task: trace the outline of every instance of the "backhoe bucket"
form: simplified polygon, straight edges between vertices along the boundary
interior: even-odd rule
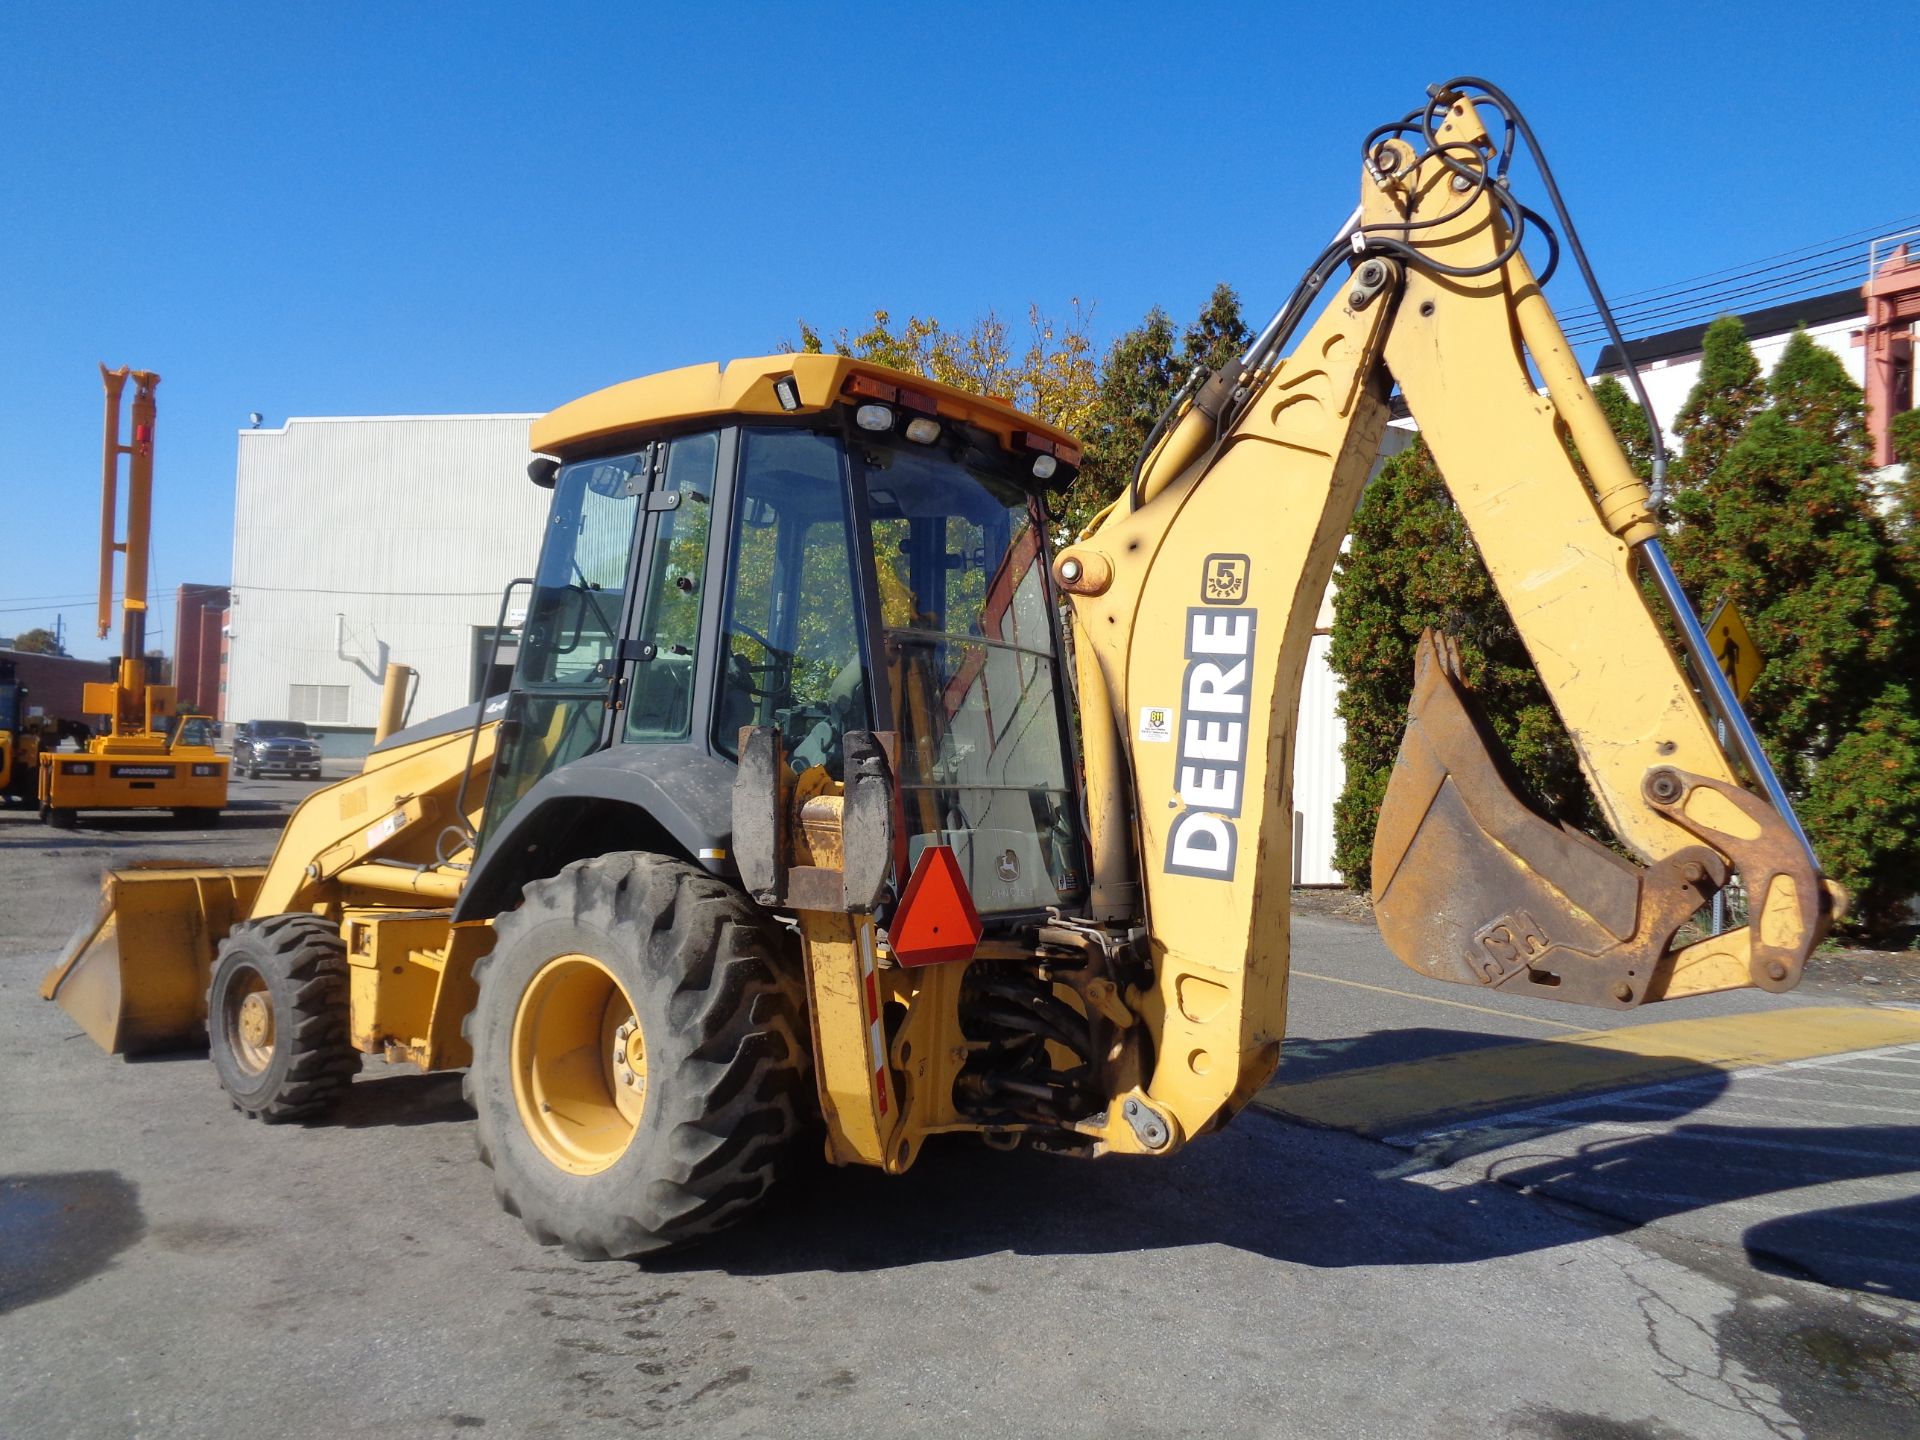
[[[41,998],[54,1000],[108,1053],[137,1054],[205,1045],[208,984],[216,948],[237,921],[247,918],[265,868],[193,868],[159,862],[104,873],[100,906],[94,918],[78,929],[40,986]]]
[[[1404,964],[1433,978],[1598,1007],[1629,1008],[1648,998],[1675,932],[1728,878],[1725,859],[1707,846],[1685,847],[1648,868],[1636,865],[1591,838],[1540,816],[1522,800],[1491,729],[1458,676],[1458,654],[1451,640],[1430,631],[1420,641],[1409,723],[1379,816],[1371,862],[1376,910],[1383,939]]]

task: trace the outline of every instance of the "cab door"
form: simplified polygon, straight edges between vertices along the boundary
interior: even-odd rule
[[[610,744],[685,741],[692,732],[697,697],[702,693],[700,642],[720,441],[719,432],[704,432],[659,442],[627,454],[571,464],[560,470],[522,638],[487,805],[485,833],[495,832],[504,816],[547,774]]]
[[[542,776],[601,746],[620,665],[620,642],[625,630],[636,537],[657,448],[650,445],[634,452],[565,464],[557,475],[488,792],[482,842]]]

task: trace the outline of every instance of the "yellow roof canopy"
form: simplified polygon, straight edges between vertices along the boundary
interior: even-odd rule
[[[863,376],[932,399],[940,417],[992,432],[1006,445],[1018,431],[1070,448],[1077,464],[1079,443],[1065,432],[1025,415],[1004,401],[974,394],[935,381],[846,356],[792,353],[691,366],[650,375],[607,387],[555,409],[534,423],[530,438],[534,451],[568,458],[615,439],[635,439],[689,422],[722,417],[816,413],[849,399],[848,381]],[[774,382],[792,375],[800,402],[796,411],[782,405]]]

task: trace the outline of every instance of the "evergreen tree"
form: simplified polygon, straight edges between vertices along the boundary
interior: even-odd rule
[[[1903,684],[1920,658],[1914,588],[1868,486],[1862,396],[1836,357],[1801,332],[1794,334],[1765,390],[1768,406],[1739,426],[1737,438],[1722,450],[1724,422],[1696,429],[1684,459],[1691,484],[1674,501],[1681,528],[1671,548],[1676,569],[1691,596],[1706,608],[1731,600],[1745,617],[1766,663],[1745,703],[1770,759],[1798,803],[1823,865],[1855,894],[1853,930],[1872,935],[1920,884],[1920,829],[1909,823],[1911,809],[1891,797],[1920,790],[1920,753],[1912,743],[1912,697]],[[1683,415],[1726,417],[1705,369]],[[1717,457],[1707,470],[1694,445]]]
[[[1253,341],[1253,333],[1245,323],[1239,296],[1231,286],[1221,283],[1216,286],[1193,323],[1187,327],[1183,337],[1182,356],[1184,370],[1189,372],[1197,365],[1215,371],[1242,354]]]
[[[1115,338],[1102,363],[1092,425],[1086,433],[1083,468],[1061,506],[1057,507],[1064,530],[1076,535],[1130,479],[1148,436],[1177,386],[1180,371],[1172,322],[1163,310],[1155,306],[1140,324]]]
[[[1757,360],[1749,346],[1743,323],[1735,316],[1721,316],[1709,325],[1703,338],[1703,351],[1698,381],[1672,422],[1672,429],[1682,448],[1680,456],[1670,468],[1670,482],[1677,497],[1697,487],[1713,474],[1727,453],[1765,403],[1766,391]]]
[[[1652,433],[1645,414],[1638,402],[1619,380],[1609,375],[1594,385],[1592,391],[1633,471],[1645,481],[1651,478],[1653,452]]]
[[[1870,938],[1891,936],[1904,920],[1908,901],[1920,888],[1920,744],[1920,719],[1911,689],[1899,680],[1889,680],[1859,720],[1820,764],[1810,793],[1798,808],[1825,871],[1847,885],[1853,897],[1845,928]]]
[[[1346,551],[1338,560],[1329,661],[1344,683],[1337,710],[1345,724],[1345,787],[1335,806],[1335,866],[1356,889],[1370,885],[1372,836],[1406,722],[1418,638],[1428,626],[1445,631],[1459,643],[1463,677],[1476,694],[1537,808],[1566,823],[1591,826],[1596,818],[1571,745],[1424,441],[1388,460],[1365,494]]]
[[[1235,290],[1223,283],[1216,286],[1194,320],[1181,334],[1176,352],[1174,325],[1163,310],[1155,306],[1138,326],[1117,337],[1103,361],[1091,425],[1085,433],[1086,453],[1083,470],[1058,510],[1065,532],[1076,535],[1130,480],[1151,433],[1176,392],[1198,366],[1214,369],[1240,354],[1252,340]]]

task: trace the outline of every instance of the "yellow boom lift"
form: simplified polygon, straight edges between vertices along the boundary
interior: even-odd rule
[[[99,634],[103,639],[111,630],[115,552],[125,553],[120,655],[114,680],[84,685],[84,712],[109,716],[109,733],[92,739],[83,755],[40,750],[38,796],[42,821],[70,828],[82,810],[167,808],[185,822],[217,823],[227,799],[229,761],[212,749],[212,722],[208,717],[177,714],[175,688],[149,683],[146,653],[147,578],[158,374],[146,371],[100,368],[106,394],[99,580]],[[115,541],[120,456],[127,456],[126,540]],[[134,381],[131,444],[121,442],[121,398],[128,378]]]
[[[1653,508],[1589,392],[1521,245],[1548,222],[1513,199],[1504,177],[1525,119],[1486,82],[1457,80],[1364,143],[1359,208],[1245,357],[1183,391],[1122,495],[1073,543],[1053,554],[1042,499],[1076,473],[1078,443],[1001,403],[840,356],[785,355],[651,375],[569,403],[535,424],[533,478],[554,491],[509,695],[388,738],[358,775],[307,799],[264,870],[121,870],[45,985],[110,1050],[208,1041],[232,1103],[263,1120],[313,1116],[337,1099],[365,1054],[466,1072],[480,1149],[504,1205],[539,1239],[584,1256],[635,1256],[709,1233],[759,1202],[820,1116],[829,1160],[905,1171],[931,1136],[956,1132],[1072,1153],[1168,1155],[1228,1122],[1275,1073],[1286,1016],[1293,720],[1316,611],[1378,445],[1395,383],[1424,431],[1620,841],[1619,851],[1545,821],[1508,785],[1446,636],[1429,636],[1374,852],[1381,933],[1407,965],[1447,981],[1615,1009],[1747,986],[1790,989],[1838,906],[1664,559]],[[1675,932],[1738,872],[1751,898],[1751,926],[1683,945]],[[1544,161],[1533,147],[1566,250],[1588,270]],[[1640,581],[1653,577],[1684,649],[1671,650]]]

